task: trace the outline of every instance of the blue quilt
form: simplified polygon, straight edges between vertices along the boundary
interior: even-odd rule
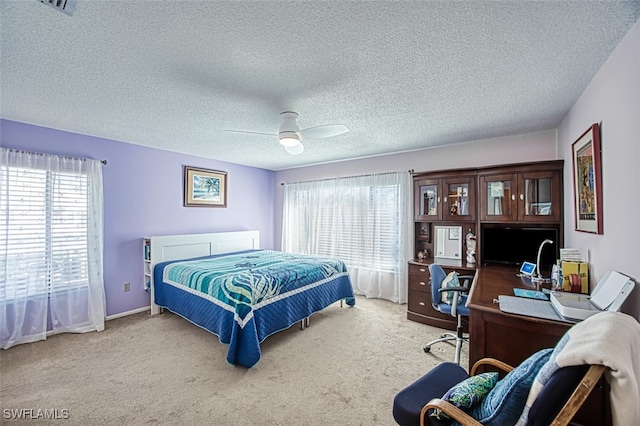
[[[159,263],[154,269],[155,303],[175,313],[217,335],[222,343],[228,344],[227,362],[252,367],[261,358],[260,343],[270,335],[286,328],[339,300],[346,299],[347,304],[353,306],[355,302],[352,286],[345,264],[339,259],[315,256],[294,254],[268,250],[250,250],[189,260]]]

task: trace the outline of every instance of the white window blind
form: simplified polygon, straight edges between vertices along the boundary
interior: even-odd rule
[[[88,285],[87,244],[88,191],[87,174],[3,165],[1,173],[0,215],[3,219],[0,225],[0,281],[7,299],[11,299],[45,293],[50,290]]]
[[[49,328],[52,333],[100,331],[104,329],[105,307],[103,273],[103,220],[102,165],[100,161],[43,154],[0,148],[0,347],[6,349],[15,345],[45,339]]]
[[[404,275],[406,259],[405,244],[410,220],[408,204],[411,194],[411,178],[407,172],[361,176],[288,184],[285,189],[283,216],[283,249],[295,253],[322,255],[340,258],[348,267],[356,292],[372,297],[380,297],[403,302]],[[389,281],[393,281],[389,291],[382,289]]]
[[[386,185],[381,187],[361,186],[350,187],[338,186],[336,192],[325,190],[321,192],[319,201],[318,222],[311,226],[317,226],[317,254],[340,257],[347,265],[356,264],[365,255],[377,259],[371,266],[379,270],[395,271],[400,253],[396,246],[397,235],[401,232],[401,215],[399,214],[400,198],[399,187]],[[299,230],[299,235],[303,236],[302,240],[309,237],[304,228]],[[334,209],[336,205],[346,208]],[[372,245],[374,239],[379,244]]]

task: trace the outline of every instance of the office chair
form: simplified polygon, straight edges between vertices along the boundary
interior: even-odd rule
[[[469,311],[466,305],[467,296],[469,291],[471,282],[474,277],[465,275],[458,275],[458,280],[463,285],[455,287],[442,288],[442,284],[447,275],[443,268],[437,264],[430,264],[429,269],[431,280],[431,295],[432,305],[434,309],[444,314],[450,315],[457,318],[457,322],[456,333],[443,333],[441,337],[430,342],[423,348],[426,353],[430,352],[431,346],[439,342],[452,341],[456,341],[455,363],[459,365],[462,346],[463,342],[468,342],[468,338],[464,336],[462,322],[463,317],[469,317]],[[442,301],[442,294],[447,292],[453,294],[451,305]]]

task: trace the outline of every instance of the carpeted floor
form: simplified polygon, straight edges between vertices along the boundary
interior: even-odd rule
[[[55,335],[44,341],[21,345],[0,352],[0,391],[1,423],[16,424],[116,425],[394,425],[391,409],[393,397],[397,392],[440,362],[454,360],[454,346],[446,343],[436,345],[428,355],[421,350],[425,342],[439,336],[442,330],[406,320],[406,305],[398,305],[387,301],[358,297],[355,308],[340,307],[337,303],[311,317],[310,327],[301,331],[297,325],[267,338],[262,345],[262,360],[251,369],[229,365],[225,360],[226,346],[219,343],[217,337],[170,313],[152,317],[147,312],[106,322],[106,331],[98,333]],[[45,409],[67,419],[51,420],[18,420],[11,418],[12,410],[29,410],[34,417]],[[461,365],[468,366],[468,348],[465,344]]]

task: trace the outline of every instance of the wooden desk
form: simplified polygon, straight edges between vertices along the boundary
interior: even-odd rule
[[[493,301],[500,295],[513,295],[513,287],[528,288],[516,275],[519,269],[512,267],[484,266],[479,268],[470,292],[467,304],[470,312],[469,325],[469,369],[478,360],[485,357],[493,357],[514,366],[518,365],[529,356],[540,349],[554,347],[566,331],[570,328],[571,324],[562,322],[505,313],[499,310],[499,305]],[[594,389],[574,419],[580,424],[589,425],[610,425],[611,421],[608,386],[603,378],[600,385]]]

